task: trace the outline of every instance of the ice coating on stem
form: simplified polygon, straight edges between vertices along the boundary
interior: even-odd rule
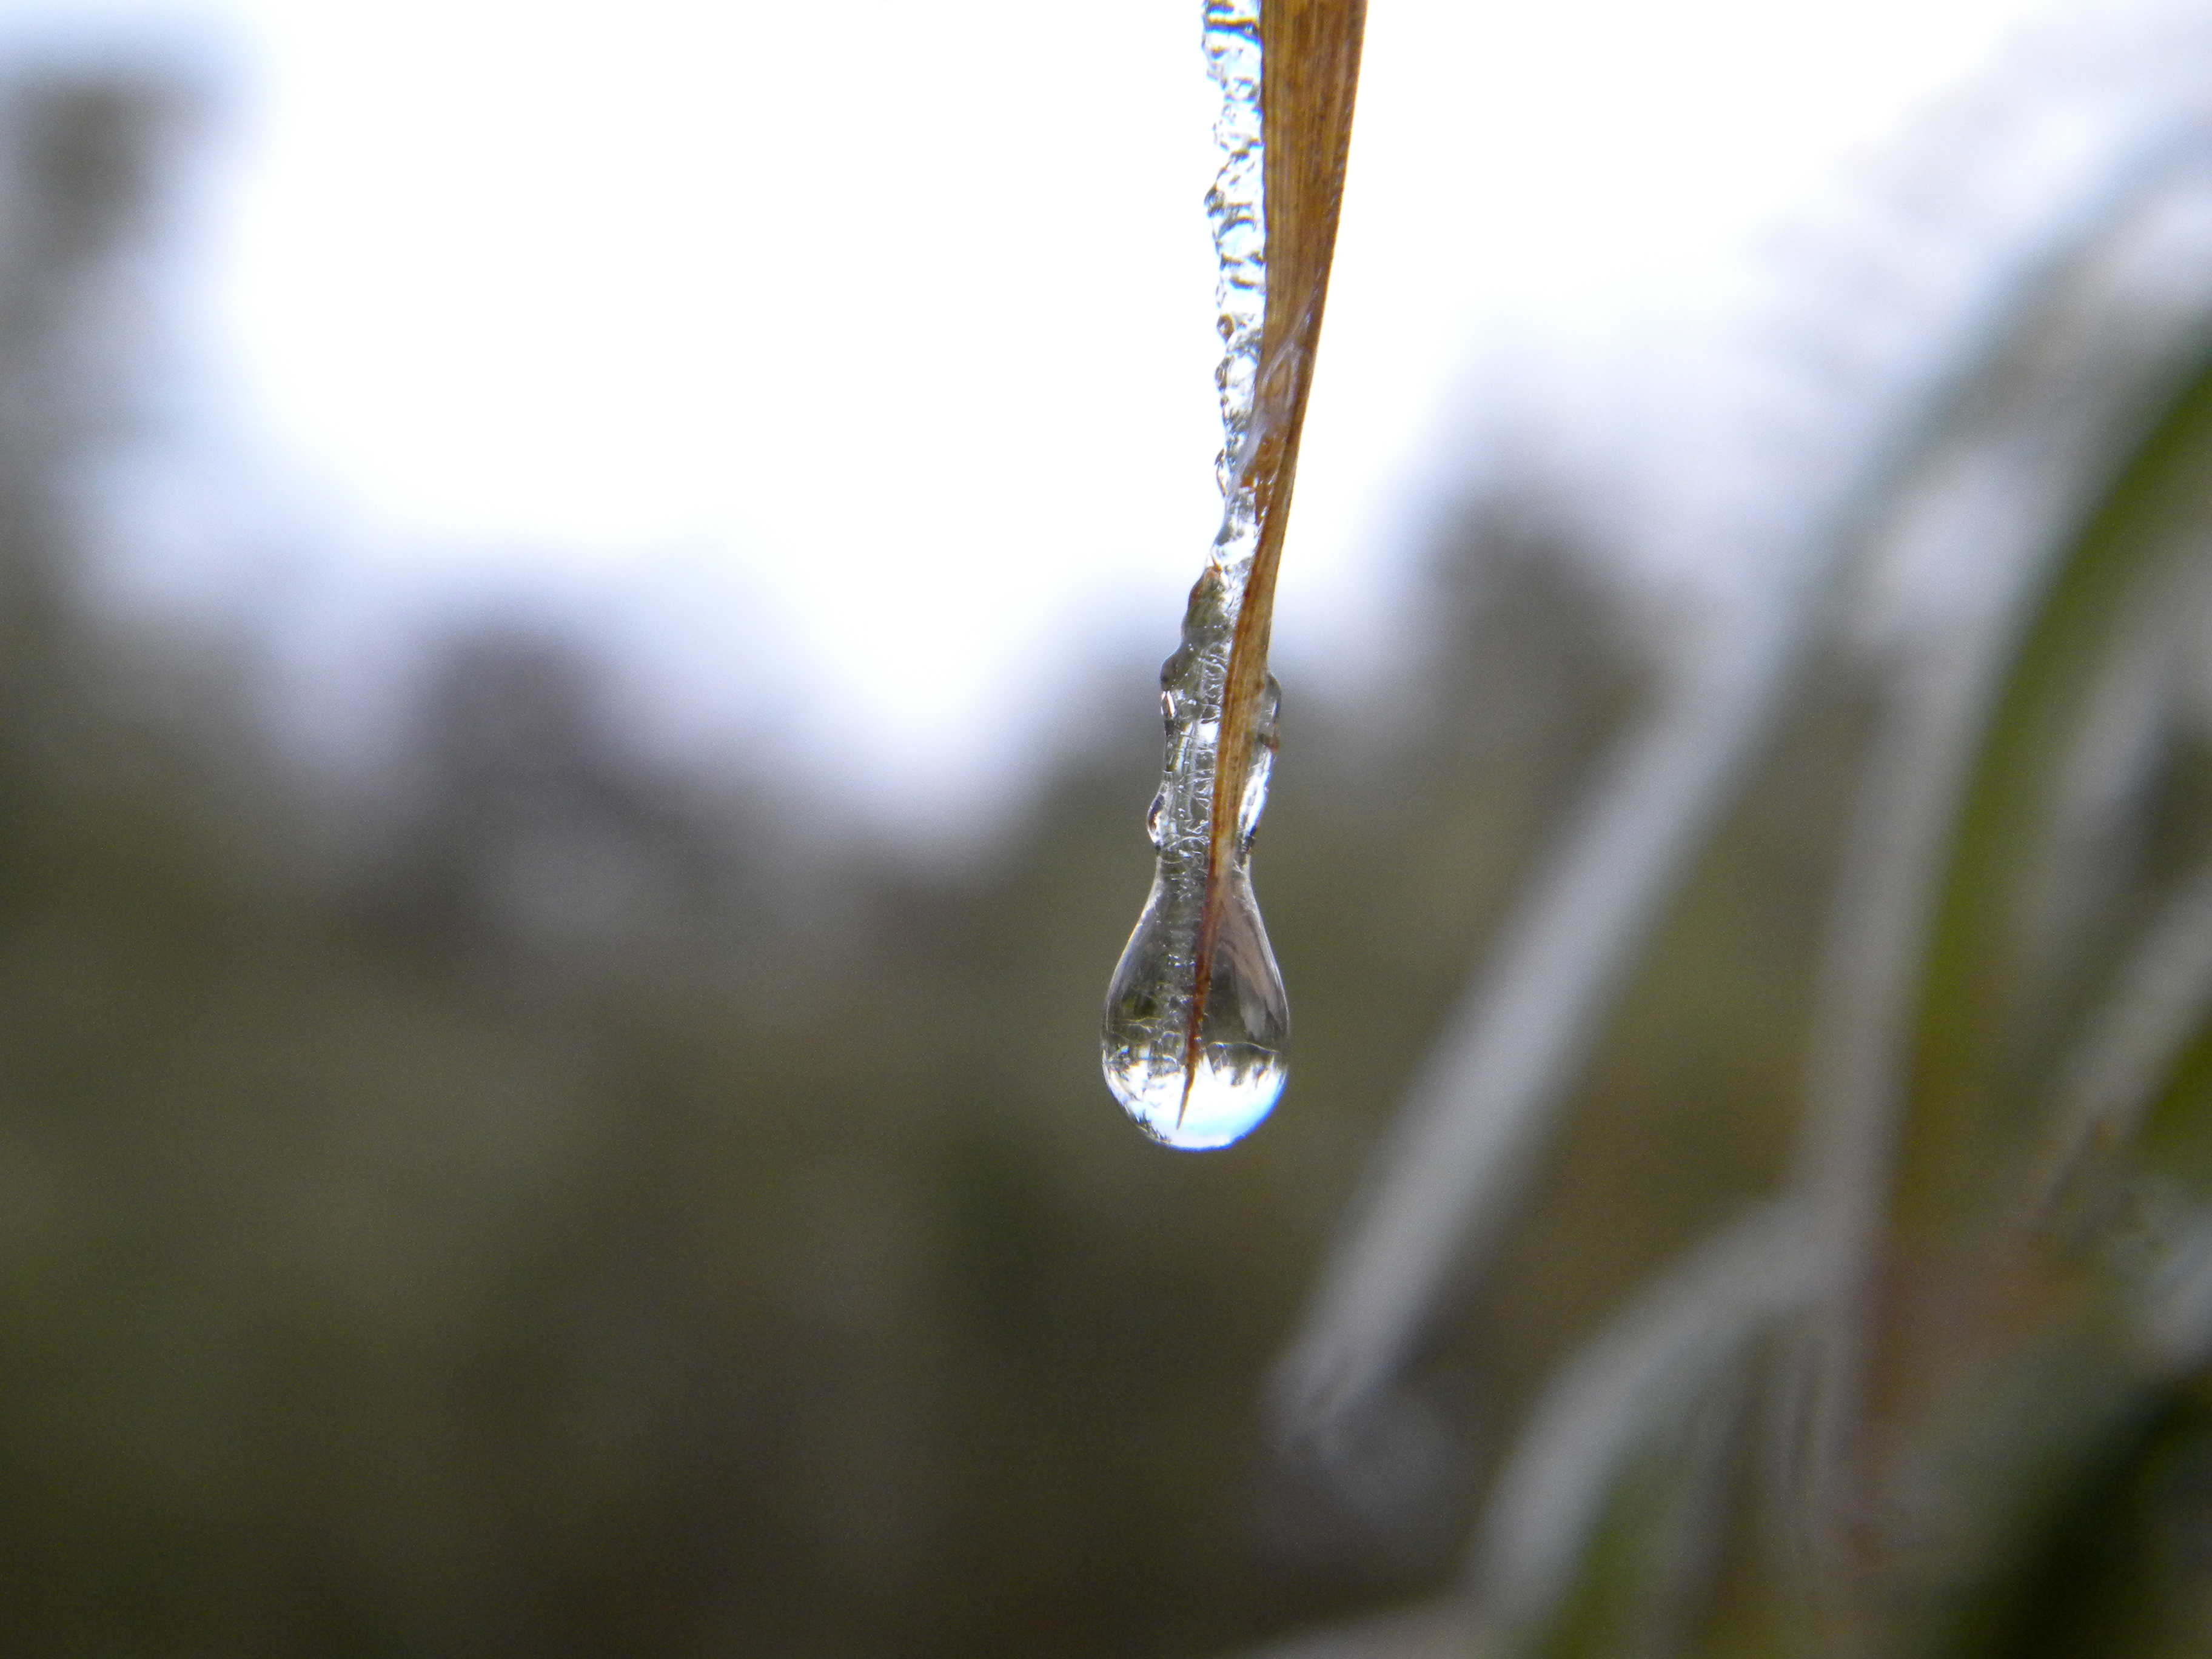
[[[1206,203],[1219,263],[1217,298],[1224,353],[1217,374],[1225,441],[1216,469],[1224,495],[1222,524],[1189,601],[1180,647],[1162,667],[1162,708],[1167,738],[1162,781],[1146,822],[1158,855],[1152,891],[1110,983],[1103,1023],[1103,1065],[1109,1089],[1139,1124],[1164,1144],[1192,1150],[1223,1146],[1245,1135],[1273,1107],[1286,1076],[1288,1004],[1250,886],[1248,856],[1264,804],[1274,750],[1279,690],[1271,676],[1259,682],[1256,706],[1230,720],[1241,617],[1262,531],[1253,460],[1267,434],[1257,410],[1267,286],[1260,0],[1207,0],[1204,38],[1209,67],[1224,95],[1215,137],[1224,158]],[[1224,764],[1223,732],[1242,725],[1246,753]],[[1216,813],[1217,781],[1237,791],[1233,820]]]
[[[1167,744],[1163,781],[1146,820],[1158,855],[1151,896],[1111,981],[1105,1014],[1103,1060],[1109,1087],[1140,1126],[1165,1144],[1193,1150],[1225,1146],[1246,1134],[1272,1109],[1286,1078],[1288,1004],[1249,882],[1249,855],[1265,796],[1275,741],[1276,685],[1267,680],[1226,868],[1213,867],[1213,797],[1220,762],[1221,711],[1236,607],[1233,586],[1211,561],[1194,589],[1181,647],[1163,666],[1161,697]],[[1200,951],[1210,896],[1218,914],[1209,952]]]
[[[1262,52],[1259,27],[1260,0],[1208,0],[1204,11],[1204,42],[1210,73],[1224,92],[1213,137],[1224,160],[1205,201],[1217,256],[1216,302],[1224,353],[1216,373],[1225,443],[1217,462],[1217,478],[1226,501],[1235,494],[1233,468],[1253,416],[1267,298],[1263,131],[1261,103]]]

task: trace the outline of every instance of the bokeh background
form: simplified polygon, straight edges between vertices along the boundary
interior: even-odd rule
[[[1909,447],[1929,388],[2014,314],[2022,283],[2151,147],[2203,126],[2206,33],[2185,7],[1918,6],[1784,21],[1757,7],[1498,9],[1376,3],[1340,262],[1277,629],[1290,701],[1257,880],[1297,1012],[1295,1077],[1273,1121],[1231,1152],[1170,1155],[1122,1120],[1097,1077],[1097,1004],[1148,877],[1153,676],[1212,526],[1205,82],[1191,4],[1103,18],[1022,8],[383,8],[0,10],[0,1651],[27,1655],[1176,1656],[1222,1651],[1428,1595],[1455,1573],[1486,1487],[1547,1374],[1658,1259],[1784,1173],[1823,922],[1878,671],[1843,651],[1809,672],[1577,1080],[1573,1109],[1500,1262],[1455,1296],[1389,1407],[1324,1455],[1270,1439],[1261,1397],[1383,1127],[1608,742],[1786,575],[1802,531],[1875,455]],[[1970,580],[1941,563],[1883,573],[1883,627]]]

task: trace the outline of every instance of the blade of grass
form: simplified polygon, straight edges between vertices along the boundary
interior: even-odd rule
[[[1194,1079],[1219,934],[1231,894],[1245,793],[1267,691],[1272,610],[1340,217],[1364,25],[1365,0],[1265,0],[1260,15],[1267,292],[1253,422],[1237,465],[1237,489],[1251,490],[1260,538],[1237,613],[1224,690],[1210,820],[1205,894],[1195,951],[1183,1057],[1184,1107]]]
[[[2064,268],[1989,368],[1897,515],[1893,537],[1972,574],[1905,642],[1862,793],[1834,902],[1813,1033],[1798,1175],[1826,1273],[1801,1514],[1814,1530],[1799,1543],[1816,1580],[1840,1588],[1848,1553],[1833,1525],[1865,1510],[1867,1399],[1876,1352],[1892,1389],[1916,1345],[1929,1364],[1957,1340],[1954,1324],[1925,1313],[1945,1293],[1931,1287],[1923,1242],[1937,1235],[1954,1240],[2001,1159],[1984,1132],[2022,1010],[2026,932],[2036,923],[2021,876],[2047,867],[2054,825],[2049,783],[2066,750],[2052,739],[2049,694],[2026,642],[2050,628],[2045,596],[2071,576],[2085,503],[2100,502],[2172,397],[2176,341],[2200,335],[2212,293],[2173,282],[2173,254],[2204,240],[2174,214],[2173,176],[2135,180],[2104,234]],[[1883,1297],[1912,1299],[1924,1328],[1899,1338]],[[2066,674],[2083,679],[2097,659],[2074,649]]]

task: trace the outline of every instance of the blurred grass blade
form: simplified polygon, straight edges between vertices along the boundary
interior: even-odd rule
[[[2130,1243],[2130,1323],[2142,1358],[2155,1373],[2185,1378],[2212,1364],[2212,1203],[2188,1203],[2161,1184],[2138,1196],[2130,1221],[2136,1234]]]
[[[1765,1206],[1705,1242],[1666,1271],[1562,1370],[1540,1401],[1494,1490],[1468,1573],[1485,1620],[1511,1638],[1526,1638],[1565,1597],[1625,1468],[1641,1446],[1679,1435],[1722,1374],[1739,1364],[1747,1346],[1777,1318],[1798,1305],[1817,1283],[1816,1243],[1800,1209],[1786,1203]],[[1675,1537],[1666,1545],[1695,1555],[1695,1540]]]
[[[1970,834],[1968,801],[1988,768],[1991,730],[2014,690],[2021,641],[2079,527],[2082,501],[2098,500],[2169,393],[2176,332],[2194,333],[2212,296],[2174,285],[2173,272],[2205,239],[2202,213],[2176,213],[2170,175],[2131,181],[2106,233],[2054,271],[2043,295],[1958,401],[1948,427],[1901,498],[1887,539],[1892,554],[1945,580],[1948,597],[1929,601],[1901,647],[1834,895],[1811,1042],[1799,1176],[1830,1270],[1809,1468],[1819,1480],[1837,1477],[1856,1431],[1867,1361],[1862,1310],[1890,1218],[1912,1042],[1942,1022],[1925,995],[1937,933],[1961,890],[1987,896],[1992,866],[2050,848],[2050,817],[2018,806],[2006,816],[2002,844]],[[1942,983],[1989,986],[1997,972],[1954,967]],[[1813,1492],[1814,1516],[1850,1512],[1839,1493]],[[1926,1109],[1916,1105],[1911,1133],[1917,1149],[1930,1142]],[[2032,905],[2003,906],[2009,927],[2031,922]],[[2018,977],[2022,951],[2011,951],[2004,973]]]
[[[1240,1651],[1234,1659],[1464,1659],[1489,1651],[1482,1644],[1474,1610],[1462,1600],[1449,1598],[1302,1635],[1281,1643]]]
[[[1801,1541],[1819,1578],[1834,1577],[1833,1540],[1824,1536],[1818,1517],[1841,1511],[1829,1483],[1841,1465],[1863,1364],[1856,1309],[1882,1217],[1896,1131],[1899,1067],[1915,1004],[1914,988],[1927,945],[1928,915],[1986,700],[1986,664],[1972,639],[1953,636],[1950,651],[1930,650],[1902,680],[1872,755],[1837,888],[1810,1050],[1800,1177],[1820,1267],[1822,1316],[1813,1328],[1805,1510],[1796,1518],[1811,1529]]]
[[[2150,585],[2131,602],[2122,636],[2112,642],[2079,714],[2056,781],[2042,868],[2033,878],[2023,931],[2029,957],[2047,967],[2040,998],[2053,1019],[2064,1023],[2088,985],[2087,977],[2112,948],[2109,923],[2116,908],[2124,908],[2143,807],[2160,787],[2161,770],[2170,763],[2177,721],[2186,718],[2194,625],[2207,611],[2206,582],[2168,580]]]
[[[1492,1249],[1544,1149],[1574,1074],[1664,908],[1779,715],[1844,574],[1907,541],[1959,548],[1976,571],[2008,540],[2046,551],[2096,470],[2139,424],[2136,406],[2198,301],[2175,276],[2174,242],[2201,232],[2195,197],[2163,165],[2130,173],[2093,212],[2083,239],[2099,251],[2101,275],[2063,260],[2032,278],[2013,341],[1938,399],[1913,432],[1875,459],[1820,532],[1788,558],[1772,592],[1710,655],[1684,669],[1666,700],[1619,746],[1419,1072],[1275,1378],[1273,1407],[1285,1437],[1318,1437],[1386,1385],[1413,1345],[1449,1273]],[[1866,1093],[1844,1075],[1869,1054],[1866,1013],[1837,1007],[1816,1072],[1827,1097]],[[1847,1169],[1875,1153],[1834,1138],[1872,1121],[1856,1108],[1816,1132],[1812,1163],[1829,1166],[1831,1186],[1863,1186]],[[1837,994],[1866,998],[1865,962],[1897,948],[1860,939],[1840,946],[1832,972]],[[2119,353],[2089,323],[2112,323],[2116,284],[2139,313]],[[2147,237],[2121,234],[2149,201],[2185,209],[2152,220]],[[2049,336],[2071,343],[2063,363],[2042,364],[2027,344]]]
[[[1319,1434],[1385,1385],[1413,1341],[1453,1265],[1492,1243],[1545,1143],[1549,1119],[1667,898],[1725,805],[1736,777],[1766,732],[1783,685],[1799,654],[1811,600],[1796,593],[1768,608],[1711,659],[1682,672],[1670,697],[1621,743],[1421,1071],[1378,1161],[1364,1200],[1340,1242],[1276,1380],[1277,1421],[1288,1436]]]
[[[2116,655],[2140,647],[2141,581],[2161,570],[2172,538],[2142,492],[2196,422],[2175,389],[2200,356],[2212,308],[2212,175],[2166,170],[2130,179],[2086,248],[2061,264],[1962,397],[1900,499],[1887,538],[1893,556],[1935,579],[1886,677],[1886,700],[1834,895],[1812,1036],[1798,1176],[1829,1277],[1816,1311],[1808,1429],[1795,1511],[1803,1564],[1833,1610],[1882,1624],[1888,1590],[1853,1580],[1863,1517],[1895,1502],[1913,1505],[1917,1525],[1960,1540],[1938,1568],[1888,1559],[1880,1574],[1973,1577],[1988,1542],[2025,1523],[2027,1486],[1954,1480],[1929,1487],[1929,1449],[1956,1439],[1961,1400],[2003,1413],[2054,1473],[2108,1427],[2130,1386],[2102,1350],[2078,1279],[2022,1255],[1990,1226],[2018,1218],[2023,1126],[2042,1110],[2055,994],[2073,974],[2053,921],[2072,901],[2050,890],[2077,872],[2069,847],[2086,830],[2080,733],[2095,728]],[[2073,1371],[2035,1358],[2051,1345],[2083,1357]]]
[[[2035,1188],[2038,1211],[2045,1211],[2093,1160],[2114,1153],[2130,1139],[2165,1085],[2183,1050],[2203,1028],[2212,1008],[2212,866],[2207,866],[2171,896],[2119,972],[2112,993],[2099,1007],[2060,1087],[2048,1141],[2051,1152]]]

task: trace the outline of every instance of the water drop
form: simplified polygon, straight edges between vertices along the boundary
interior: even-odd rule
[[[1266,671],[1273,597],[1346,172],[1366,0],[1315,0],[1262,13],[1262,0],[1203,0],[1204,52],[1223,98],[1214,135],[1223,160],[1206,201],[1217,256],[1216,302],[1223,354],[1215,376],[1224,439],[1215,465],[1224,501],[1219,527],[1190,598],[1179,647],[1160,673],[1165,748],[1160,786],[1145,820],[1158,860],[1150,897],[1113,975],[1103,1018],[1102,1061],[1111,1091],[1148,1133],[1178,1148],[1221,1147],[1249,1133],[1273,1108],[1287,1076],[1288,1004],[1253,893],[1249,861],[1273,771],[1278,691]]]
[[[1218,831],[1212,807],[1220,765],[1221,702],[1234,613],[1210,567],[1193,593],[1184,645],[1164,668],[1164,707],[1170,711],[1163,781],[1146,814],[1146,830],[1158,854],[1151,895],[1109,982],[1101,1053],[1108,1087],[1139,1126],[1166,1145],[1193,1150],[1224,1146],[1247,1133],[1271,1110],[1287,1078],[1288,1002],[1251,885],[1249,854],[1266,794],[1280,692],[1269,676],[1257,701],[1236,820]]]
[[[1224,1146],[1247,1134],[1272,1109],[1287,1079],[1288,1000],[1247,878],[1241,866],[1235,873],[1216,943],[1203,1015],[1194,1035],[1190,1030],[1189,895],[1179,890],[1164,861],[1151,896],[1112,980],[1104,1018],[1103,1069],[1110,1090],[1133,1118],[1152,1137],[1174,1147],[1194,1151]]]
[[[1167,1145],[1193,1150],[1223,1146],[1245,1135],[1271,1110],[1287,1078],[1288,1001],[1250,884],[1249,858],[1270,776],[1280,690],[1267,675],[1237,723],[1225,718],[1240,591],[1211,560],[1193,590],[1181,645],[1161,671],[1166,739],[1162,782],[1146,814],[1146,830],[1158,854],[1150,896],[1110,981],[1103,1021],[1102,1061],[1109,1090],[1145,1131]],[[1243,754],[1222,754],[1224,730],[1243,731]],[[1214,810],[1217,796],[1235,812],[1225,819]]]
[[[1252,461],[1266,435],[1267,420],[1255,417],[1267,295],[1260,0],[1206,0],[1203,40],[1211,71],[1224,96],[1215,137],[1224,159],[1206,201],[1219,265],[1216,296],[1224,354],[1216,375],[1225,441],[1216,466],[1224,500],[1221,526],[1190,597],[1180,645],[1161,669],[1161,706],[1166,739],[1161,784],[1145,819],[1158,859],[1152,893],[1109,983],[1101,1055],[1108,1087],[1135,1121],[1159,1141],[1184,1149],[1218,1148],[1245,1135],[1271,1110],[1286,1079],[1288,1003],[1251,887],[1248,860],[1270,778],[1279,691],[1265,671],[1265,629],[1243,638],[1237,629],[1260,549],[1262,514]]]

